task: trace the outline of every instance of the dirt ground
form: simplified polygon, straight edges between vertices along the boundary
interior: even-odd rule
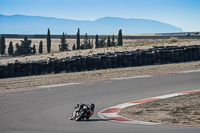
[[[119,114],[120,115],[130,119],[141,121],[153,122],[169,124],[176,124],[189,125],[193,125],[200,126],[200,112],[199,107],[200,109],[200,102],[199,104],[200,98],[200,93],[196,93],[192,94],[188,94],[165,99],[153,101],[142,104],[136,105],[137,106],[128,107],[120,111]]]
[[[36,86],[47,85],[58,84],[69,83],[86,82],[102,80],[108,80],[113,78],[126,77],[131,77],[136,76],[153,74],[170,73],[189,70],[199,70],[200,68],[200,61],[196,62],[180,63],[174,64],[156,65],[148,66],[136,67],[132,67],[113,69],[108,69],[102,70],[90,71],[71,73],[50,74],[44,75],[32,76],[9,78],[0,79],[0,89],[9,89],[20,88]]]

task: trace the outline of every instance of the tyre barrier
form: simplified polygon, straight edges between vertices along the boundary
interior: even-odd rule
[[[14,77],[14,64],[13,63],[9,63],[7,64],[9,71],[9,77]]]
[[[35,61],[33,61],[32,64],[32,75],[38,75],[38,63]]]
[[[23,76],[38,75],[53,73],[57,73],[66,72],[66,73],[73,72],[87,71],[105,69],[112,68],[131,67],[149,65],[164,64],[175,63],[195,61],[200,61],[200,45],[193,45],[191,46],[180,46],[182,47],[174,46],[167,46],[155,47],[145,50],[137,50],[120,52],[108,53],[100,53],[87,56],[74,56],[70,58],[68,57],[60,59],[53,59],[43,60],[28,62],[19,62],[11,63],[0,65],[0,78],[19,77]]]

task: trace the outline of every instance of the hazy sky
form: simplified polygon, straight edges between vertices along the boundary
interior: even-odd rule
[[[61,18],[80,20],[94,20],[99,18],[108,16],[113,17],[131,18],[135,18],[148,19],[155,20],[173,25],[181,28],[185,31],[200,31],[200,0],[0,0],[0,14],[7,15],[12,15],[19,14],[26,15],[41,16]]]

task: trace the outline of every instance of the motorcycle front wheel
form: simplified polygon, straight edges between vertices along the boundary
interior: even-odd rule
[[[83,118],[84,120],[84,114],[85,116],[84,112],[80,112],[80,114],[79,112],[75,120],[78,121],[82,120]]]

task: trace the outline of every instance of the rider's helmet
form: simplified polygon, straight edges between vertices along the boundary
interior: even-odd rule
[[[95,106],[92,102],[90,105],[90,106],[93,111],[95,107]]]

